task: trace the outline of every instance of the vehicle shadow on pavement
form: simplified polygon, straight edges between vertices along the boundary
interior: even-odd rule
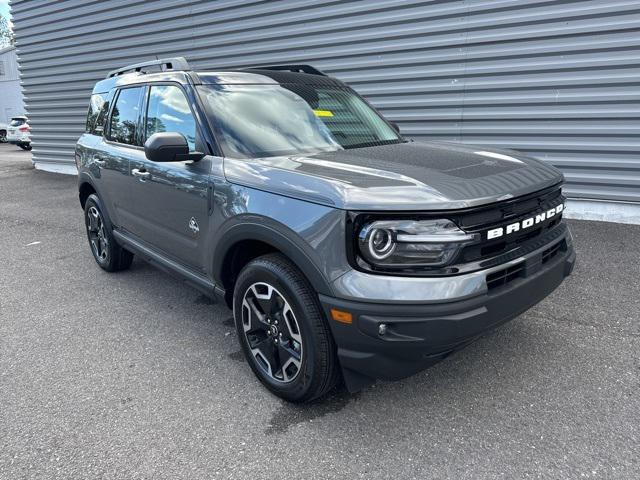
[[[265,431],[265,434],[272,435],[285,433],[289,428],[302,423],[310,423],[327,415],[341,411],[351,403],[359,398],[360,393],[351,394],[343,387],[338,387],[326,396],[308,404],[294,404],[283,401],[273,414]]]
[[[496,400],[496,391],[513,391],[515,379],[523,379],[522,374],[540,353],[540,345],[547,345],[546,355],[553,355],[551,332],[528,325],[536,319],[525,313],[521,318],[487,333],[472,344],[436,365],[404,380],[393,382],[379,382],[351,395],[344,386],[340,386],[321,399],[307,404],[294,404],[278,399],[265,391],[264,396],[274,401],[274,409],[264,427],[264,435],[280,435],[299,425],[312,424],[317,420],[346,411],[359,411],[369,418],[374,410],[385,410],[390,403],[394,405],[394,422],[411,423],[417,408],[425,412],[438,412],[441,416],[454,401],[462,411],[471,411],[479,405],[492,405]],[[167,295],[172,291],[176,298],[188,298],[193,309],[175,305],[173,309],[182,311],[181,324],[189,333],[184,332],[188,337],[192,334],[202,335],[202,328],[213,335],[210,339],[212,352],[221,353],[237,366],[231,368],[245,371],[246,375],[236,376],[229,369],[225,382],[245,381],[251,374],[243,354],[237,343],[234,321],[230,309],[200,294],[145,262],[136,261],[127,275],[129,286],[142,291],[149,288],[148,279],[156,276],[156,294]],[[200,313],[213,308],[213,314],[204,323]],[[565,351],[570,354],[571,346],[565,346]],[[461,392],[473,392],[466,398]],[[260,387],[257,381],[254,389]],[[211,388],[219,388],[212,384]]]
[[[407,409],[406,417],[402,412],[401,404],[396,397],[421,398],[424,406],[430,406],[435,410],[439,409],[439,404],[444,408],[459,391],[485,384],[486,388],[477,390],[475,395],[467,400],[467,406],[471,411],[474,403],[491,402],[494,397],[494,393],[488,382],[481,381],[483,376],[498,378],[504,377],[504,372],[500,372],[506,362],[514,369],[518,365],[526,365],[531,359],[530,352],[520,348],[511,352],[517,357],[510,357],[499,360],[487,356],[486,351],[491,350],[498,354],[510,349],[508,343],[513,341],[513,337],[525,338],[532,333],[517,323],[501,327],[510,330],[508,334],[500,331],[500,327],[493,331],[488,332],[468,347],[426,370],[403,380],[390,382],[379,381],[357,393],[349,393],[342,384],[323,398],[307,404],[294,404],[283,401],[273,414],[265,431],[267,435],[281,434],[298,425],[312,422],[323,417],[352,407],[366,396],[366,405],[362,405],[361,410],[380,409],[386,410],[390,404],[395,404],[392,415],[400,422],[410,421],[416,412],[412,409]],[[545,343],[545,339],[530,339],[533,341]],[[478,361],[477,355],[484,356],[484,362]]]

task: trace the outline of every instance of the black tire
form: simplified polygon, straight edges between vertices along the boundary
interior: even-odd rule
[[[257,377],[272,393],[290,402],[308,402],[323,396],[338,383],[339,372],[336,348],[316,293],[304,276],[287,258],[280,254],[268,254],[252,261],[243,268],[235,284],[233,302],[235,323],[241,347],[250,366]],[[267,326],[264,320],[272,314],[259,315],[249,308],[249,302],[262,307],[262,302],[273,302],[276,306],[270,323],[276,323],[280,319],[280,332],[272,332],[269,326],[263,341],[258,328]],[[291,338],[297,328],[295,337],[301,339],[299,346],[299,364],[290,364],[289,373],[293,379],[288,379],[282,364],[288,361],[287,353],[281,353],[288,347],[287,352],[294,352],[297,342]],[[272,360],[276,367],[280,367],[280,380],[277,371],[273,373],[265,356],[256,351],[269,348],[269,341],[274,342]],[[284,307],[288,320],[283,321],[282,313],[276,310],[281,303],[279,296],[288,305]],[[263,296],[271,294],[271,300],[256,300],[257,288],[263,288]],[[245,334],[247,318],[249,314],[256,316],[249,319],[249,331]],[[263,319],[255,322],[257,326],[253,331],[254,319]],[[253,353],[249,341],[256,347]],[[262,314],[268,307],[259,309]],[[269,294],[268,286],[274,288]]]
[[[29,144],[19,144],[19,147],[24,150],[27,151],[31,151],[32,149],[31,145]]]
[[[7,143],[7,134],[6,130],[0,130],[0,143]]]
[[[113,236],[111,223],[97,195],[93,194],[88,197],[85,205],[84,214],[86,230],[90,248],[96,262],[104,271],[113,272],[128,269],[131,265],[134,255],[119,245]]]

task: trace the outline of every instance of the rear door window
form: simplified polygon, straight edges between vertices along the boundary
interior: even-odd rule
[[[140,114],[140,109],[142,94],[144,87],[135,87],[120,90],[111,114],[109,125],[108,139],[120,143],[130,145],[138,145],[137,137]]]

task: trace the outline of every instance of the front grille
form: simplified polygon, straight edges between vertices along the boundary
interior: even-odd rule
[[[492,227],[525,216],[547,205],[557,205],[562,199],[560,184],[547,189],[513,199],[503,201],[497,204],[492,204],[481,207],[476,207],[456,216],[456,222],[464,231],[475,231]]]
[[[457,219],[460,226],[467,232],[471,233],[476,232],[481,234],[487,230],[516,222],[543,212],[556,206],[564,201],[559,186],[554,189],[530,196],[489,207],[481,212],[475,212]],[[467,246],[462,251],[456,263],[466,263],[476,261],[481,261],[498,256],[522,246],[529,245],[546,236],[560,224],[563,214],[559,214],[552,220],[541,224],[535,228],[523,230],[491,240],[486,240],[481,243]],[[479,224],[480,219],[485,220]]]
[[[487,288],[490,290],[503,286],[518,278],[524,277],[525,269],[525,262],[523,261],[518,264],[490,274],[486,276]]]
[[[526,261],[522,261],[516,265],[505,268],[487,275],[486,280],[488,291],[506,285],[517,278],[523,278],[527,276]],[[543,251],[538,260],[543,265],[547,263],[559,254],[567,249],[567,245],[566,240],[560,240],[552,246]]]
[[[562,241],[557,243],[551,247],[545,250],[542,254],[542,264],[546,263],[552,259],[559,253],[566,248],[566,242]]]
[[[518,247],[496,256],[493,256],[480,262],[479,264],[481,268],[492,268],[511,261],[515,259],[523,256],[540,249],[554,242],[564,235],[566,234],[567,228],[565,224],[561,224],[546,233],[538,236],[536,238],[518,246]]]

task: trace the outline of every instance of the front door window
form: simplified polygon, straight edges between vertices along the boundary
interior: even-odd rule
[[[158,132],[176,132],[181,134],[186,138],[189,145],[190,151],[196,151],[196,123],[194,118],[190,109],[189,103],[184,93],[179,87],[172,85],[152,85],[150,89],[148,105],[145,139]]]

